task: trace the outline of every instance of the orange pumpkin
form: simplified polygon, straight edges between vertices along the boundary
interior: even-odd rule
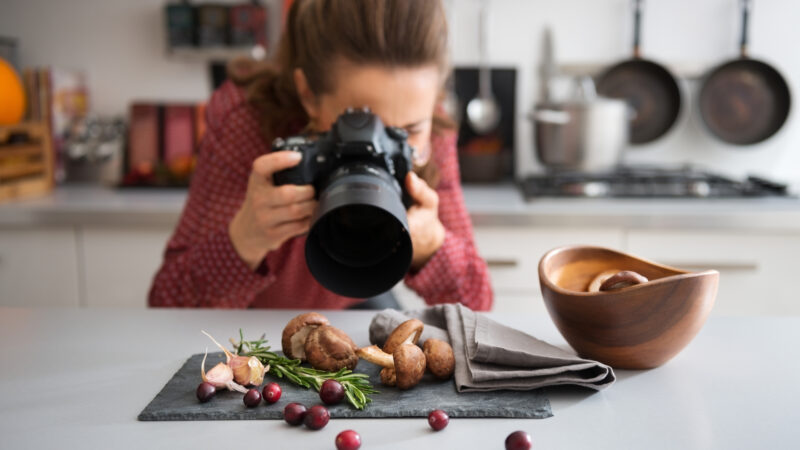
[[[22,83],[14,70],[7,62],[0,58],[0,125],[10,125],[15,124],[21,121],[24,115],[26,105],[24,89]]]

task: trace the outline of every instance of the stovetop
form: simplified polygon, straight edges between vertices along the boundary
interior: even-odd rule
[[[628,198],[734,198],[757,197],[790,197],[787,185],[756,176],[750,176],[741,180],[731,178],[695,168],[688,166],[675,168],[641,167],[623,167],[607,172],[592,173],[569,171],[562,171],[532,176],[522,181],[520,186],[526,199],[541,197],[605,197]]]

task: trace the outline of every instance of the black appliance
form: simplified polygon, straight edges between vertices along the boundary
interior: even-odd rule
[[[735,198],[758,197],[791,197],[787,185],[756,176],[749,176],[744,179],[736,179],[689,166],[670,168],[625,166],[609,172],[593,173],[566,171],[531,176],[521,181],[520,187],[527,200],[543,197],[600,197],[623,198]]]

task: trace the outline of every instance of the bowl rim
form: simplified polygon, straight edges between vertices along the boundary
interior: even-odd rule
[[[544,284],[551,290],[558,293],[578,297],[590,297],[607,296],[623,292],[633,292],[637,290],[648,288],[652,286],[674,281],[676,279],[687,279],[707,276],[720,273],[716,270],[710,269],[697,272],[688,271],[659,263],[608,247],[589,245],[564,245],[552,249],[548,251],[541,257],[538,267],[539,282]],[[544,263],[556,254],[569,250],[580,250],[582,249],[601,250],[636,259],[644,263],[671,271],[680,272],[678,274],[661,278],[644,283],[627,287],[609,292],[599,292],[577,291],[565,289],[557,285],[544,275]]]

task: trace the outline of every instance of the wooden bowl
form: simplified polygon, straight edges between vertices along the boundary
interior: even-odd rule
[[[676,355],[693,339],[705,322],[714,303],[718,287],[719,273],[713,270],[693,273],[662,265],[606,248],[586,246],[572,246],[554,249],[544,255],[539,264],[539,279],[546,307],[553,321],[566,340],[582,357],[597,360],[619,369],[648,369],[662,365]],[[588,292],[586,287],[597,274],[611,269],[630,270],[640,273],[651,280],[645,283],[609,292]]]

